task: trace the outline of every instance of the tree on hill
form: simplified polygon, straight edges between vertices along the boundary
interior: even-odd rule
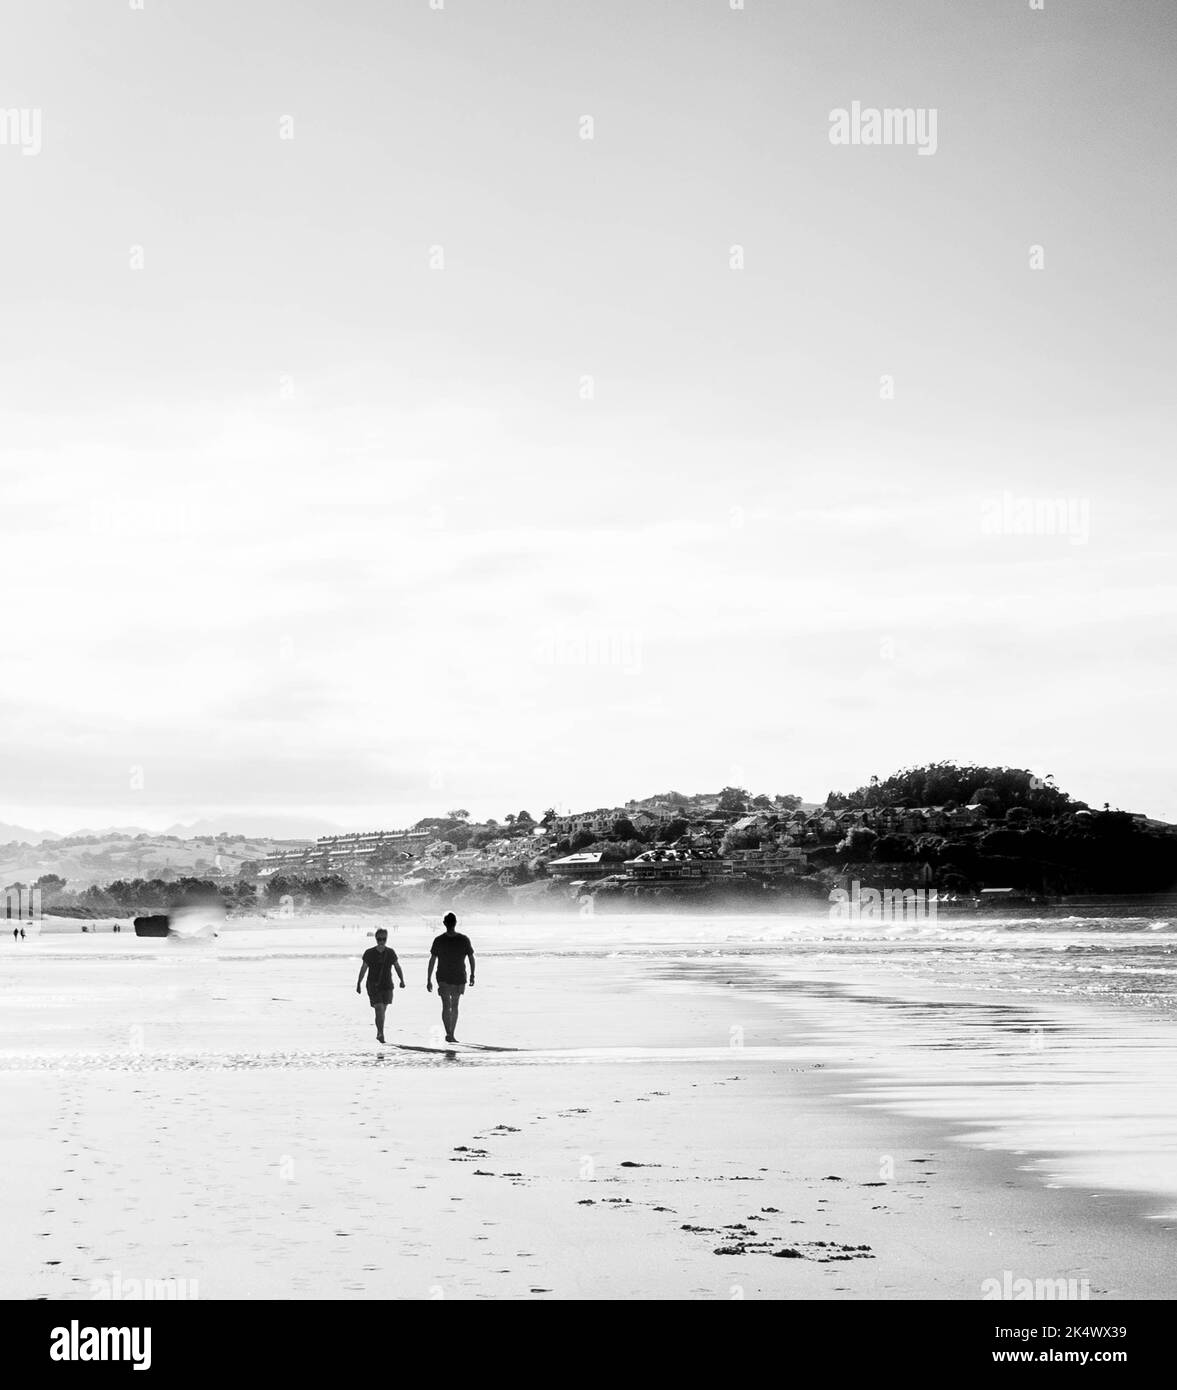
[[[594,843],[594,838],[592,834],[586,830],[580,830],[571,839],[570,844],[571,852],[576,853],[586,849],[586,848]]]
[[[620,817],[614,821],[610,835],[614,839],[627,841],[637,838],[638,832],[630,820],[626,817]]]
[[[980,840],[980,850],[987,855],[1018,855],[1024,842],[1022,832],[1009,828],[998,828],[985,833]]]
[[[939,883],[946,891],[956,893],[966,893],[970,891],[970,881],[956,864],[949,863],[942,866],[939,875]]]
[[[721,855],[726,856],[734,850],[757,849],[761,847],[761,837],[759,832],[754,829],[738,830],[732,826],[723,835],[720,847]]]
[[[662,843],[672,843],[686,833],[689,828],[689,823],[685,818],[677,817],[661,826],[657,834],[657,840]]]
[[[778,810],[785,811],[793,811],[799,808],[801,804],[802,798],[795,794],[776,794],[773,799],[774,803]]]
[[[919,857],[914,840],[911,836],[897,835],[882,835],[876,841],[873,848],[872,857],[875,862],[884,863],[910,862]]]
[[[275,873],[265,883],[262,889],[264,895],[270,902],[275,903],[287,896],[293,897],[294,893],[301,888],[301,880],[285,874]]]
[[[325,905],[338,902],[348,895],[350,888],[349,883],[340,875],[335,873],[304,880],[304,890],[311,902],[317,905]]]
[[[739,814],[747,810],[748,794],[745,789],[726,785],[719,793],[717,809],[722,813]]]
[[[879,837],[873,830],[865,826],[853,826],[836,848],[840,851],[844,851],[855,856],[868,856]]]
[[[349,885],[343,877],[337,874],[330,874],[313,877],[290,876],[275,874],[266,884],[266,897],[272,902],[278,902],[284,897],[303,898],[316,906],[325,906],[337,903],[347,896],[350,890]]]
[[[955,764],[945,761],[902,770],[884,779],[872,778],[868,784],[846,795],[832,791],[826,802],[831,809],[885,805],[941,806],[947,803],[967,804],[983,793],[983,804],[1000,813],[1017,804],[1044,814],[1057,814],[1072,805],[1070,796],[1053,786],[1051,777],[1041,778],[1026,769]]]
[[[167,885],[168,907],[193,906],[202,906],[219,900],[219,886],[210,880],[192,876],[182,876]]]
[[[246,881],[239,880],[235,883],[226,885],[221,890],[227,906],[235,907],[239,909],[248,909],[256,907],[258,895],[255,885]]]
[[[464,821],[469,819],[470,812],[463,808],[448,811],[448,818],[452,821]]]
[[[34,886],[41,891],[43,905],[48,905],[56,901],[66,889],[66,879],[54,873],[45,873],[36,879]]]
[[[118,900],[114,898],[105,890],[97,885],[90,885],[79,894],[79,902],[84,906],[94,909],[101,915],[120,915],[123,910]]]

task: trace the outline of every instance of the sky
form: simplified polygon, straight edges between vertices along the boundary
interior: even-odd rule
[[[42,1],[11,6],[1,58],[0,476],[4,561],[0,820],[51,829],[297,814],[348,828],[394,827],[459,806],[477,816],[595,807],[663,791],[741,787],[814,799],[940,758],[1030,768],[1080,798],[1177,821],[1173,749],[1174,255],[1177,22],[1170,2],[830,0],[784,5],[755,0],[401,0]],[[935,141],[873,144],[862,111],[909,108]],[[833,143],[837,112],[856,113],[858,143]]]

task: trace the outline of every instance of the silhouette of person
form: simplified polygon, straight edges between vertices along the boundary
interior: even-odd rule
[[[457,919],[451,911],[443,919],[445,933],[435,938],[432,945],[427,975],[427,990],[432,993],[434,969],[436,965],[438,990],[442,1006],[442,1018],[446,1042],[457,1042],[456,1033],[460,996],[464,993],[467,981],[466,960],[470,962],[469,984],[473,988],[475,981],[475,957],[472,944],[467,936],[456,931]]]
[[[376,945],[363,953],[361,966],[355,992],[360,993],[365,974],[368,974],[367,990],[370,1003],[375,1013],[377,1040],[385,1043],[384,1028],[387,1007],[393,1003],[394,988],[391,975],[395,969],[402,990],[406,985],[396,953],[387,946],[387,930],[380,927],[375,933]]]

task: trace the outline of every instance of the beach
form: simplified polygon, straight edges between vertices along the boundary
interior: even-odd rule
[[[1070,1298],[1171,1298],[1177,1285],[1177,1195],[1167,1187],[1171,1098],[1157,1096],[1174,1045],[1169,1015],[1015,987],[1006,962],[990,979],[887,962],[911,938],[832,943],[817,924],[680,919],[519,922],[469,916],[461,924],[479,951],[478,984],[464,995],[457,1049],[441,1042],[438,999],[423,988],[432,925],[403,918],[392,934],[410,988],[397,992],[381,1048],[354,978],[377,919],[233,923],[213,942],[58,933],[4,946],[0,993],[0,1085],[4,1114],[0,1295],[8,1299],[161,1296],[202,1298],[978,1299],[1040,1280]]]

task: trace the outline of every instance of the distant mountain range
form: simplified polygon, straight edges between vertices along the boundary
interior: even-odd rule
[[[270,837],[218,840],[214,836],[177,838],[160,832],[140,837],[113,831],[74,838],[58,837],[35,844],[17,843],[0,844],[0,884],[33,883],[49,873],[64,879],[74,889],[118,879],[235,876],[246,861],[255,860],[275,851],[307,844],[305,839],[275,839]]]
[[[342,827],[316,817],[279,813],[275,814],[230,815],[204,818],[186,824],[177,822],[161,833],[188,838],[215,835],[223,833],[244,835],[248,837],[282,839],[316,839],[321,836],[339,834]]]
[[[85,836],[96,837],[154,835],[169,832],[155,832],[139,826],[107,826],[103,827],[83,828],[72,831],[67,835],[60,835],[56,833],[50,833],[44,838],[55,840],[69,838],[77,838]]]
[[[32,845],[41,843],[42,841],[63,838],[57,833],[52,831],[34,830],[26,827],[0,821],[0,843],[21,842]]]
[[[0,821],[0,844],[21,843],[33,846],[54,841],[84,837],[176,836],[183,839],[207,838],[221,834],[243,835],[250,839],[281,840],[291,839],[314,840],[321,836],[341,833],[341,826],[315,817],[279,813],[234,815],[203,818],[187,823],[178,822],[162,830],[152,830],[136,825],[85,827],[65,833],[49,830],[39,830],[17,824]]]

